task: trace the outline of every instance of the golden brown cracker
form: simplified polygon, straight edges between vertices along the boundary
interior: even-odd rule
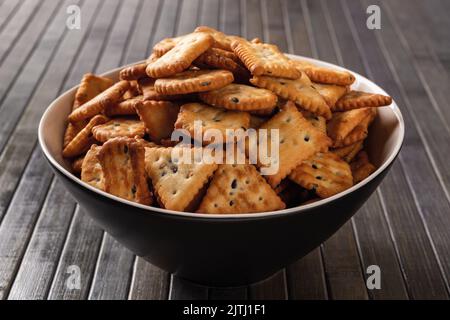
[[[362,108],[360,109],[352,110],[343,112],[339,112],[333,113],[332,119],[328,122],[327,127],[327,132],[330,137],[335,141],[343,140],[351,131],[367,117],[371,114],[371,108]]]
[[[130,138],[121,137],[109,140],[103,145],[97,157],[98,157],[104,176],[104,190],[109,193],[127,200],[147,205],[152,204],[152,196],[147,183],[147,175],[145,169],[145,148],[134,139]]]
[[[220,214],[228,214],[251,213],[280,210],[285,208],[285,205],[275,192],[258,172],[254,166],[249,164],[224,164],[219,167],[214,175],[206,194],[198,210],[199,213]]]
[[[376,167],[372,164],[370,162],[367,153],[364,151],[360,151],[355,158],[350,164],[353,176],[353,180],[354,184],[356,184],[361,181],[368,177],[368,176],[376,170]]]
[[[143,99],[146,100],[166,101],[169,100],[169,101],[176,100],[183,98],[183,95],[165,95],[158,93],[155,89],[154,85],[156,80],[151,78],[143,78],[138,81],[140,89],[141,89],[143,95]]]
[[[75,95],[73,107],[72,111],[78,108],[104,91],[113,85],[113,81],[109,78],[97,76],[91,73],[86,73],[83,77]]]
[[[129,89],[130,85],[128,81],[123,80],[118,82],[90,100],[75,110],[70,114],[68,118],[70,122],[77,122],[83,120],[88,119],[102,112],[109,106],[118,103],[121,99],[125,92]]]
[[[314,82],[344,86],[351,85],[355,80],[354,75],[349,72],[341,70],[322,67],[317,66],[312,63],[302,60],[292,60],[295,65],[299,71],[306,73],[309,78]]]
[[[145,125],[146,131],[152,140],[159,143],[161,139],[169,138],[174,129],[174,125],[177,118],[178,113],[180,109],[179,105],[173,103],[168,101],[144,101],[136,105],[136,109],[139,116]]]
[[[174,128],[187,130],[194,139],[195,121],[199,122],[201,126],[199,129],[201,129],[203,134],[208,130],[211,129],[219,130],[222,134],[223,141],[225,142],[226,134],[227,129],[233,130],[242,129],[246,130],[249,126],[250,122],[250,116],[247,112],[232,111],[211,107],[205,104],[199,103],[191,103],[182,105]],[[202,141],[207,144],[207,141]]]
[[[240,59],[254,76],[263,76],[263,75],[275,77],[282,77],[292,79],[296,79],[300,77],[300,73],[287,57],[281,52],[279,50],[277,46],[263,43],[252,43],[245,40],[234,40],[231,45],[233,51]]]
[[[108,118],[102,115],[97,115],[89,121],[89,122],[73,139],[68,145],[64,148],[62,153],[64,157],[69,158],[78,156],[87,150],[95,141],[92,135],[92,128],[96,126],[104,123],[108,121]]]
[[[210,34],[213,38],[214,40],[213,47],[228,51],[232,51],[231,46],[231,42],[236,39],[244,39],[239,37],[227,35],[213,28],[206,26],[200,26],[196,28],[194,32],[201,32]]]
[[[148,64],[146,72],[149,77],[156,78],[166,77],[174,75],[187,69],[195,59],[213,45],[214,40],[211,35],[200,32],[185,35],[181,40],[176,43],[174,47],[157,60]]]
[[[158,58],[162,56],[173,48],[183,37],[184,36],[178,36],[180,37],[171,38],[167,38],[163,39],[156,44],[154,45],[152,54],[147,61],[148,63],[154,61]]]
[[[300,78],[293,80],[289,79],[264,76],[255,76],[249,81],[253,84],[259,87],[267,89],[275,93],[285,99],[294,101],[297,104],[302,108],[311,112],[317,115],[325,117],[327,119],[331,119],[331,110],[323,97],[312,86],[312,84],[306,75],[302,73]]]
[[[93,135],[95,139],[101,142],[105,142],[111,139],[119,137],[126,137],[133,138],[137,136],[142,138],[145,133],[145,127],[142,121],[129,118],[115,118],[105,123],[95,126],[92,130]]]
[[[350,91],[337,101],[332,111],[343,111],[355,109],[359,108],[374,107],[378,107],[390,105],[392,102],[392,98],[384,95],[364,92],[358,91]]]
[[[81,180],[100,190],[104,190],[104,176],[102,168],[99,160],[98,155],[102,147],[96,145],[92,145],[90,149],[84,158],[82,165],[81,176]]]
[[[163,207],[170,210],[183,211],[187,209],[189,205],[207,182],[217,168],[217,164],[209,164],[202,162],[189,161],[187,162],[180,161],[176,153],[172,154],[173,148],[146,148],[146,170],[152,182],[155,194]],[[178,150],[182,150],[188,154],[189,160],[193,160],[194,149],[183,148]]]
[[[199,94],[199,98],[203,101],[211,105],[231,110],[239,110],[244,111],[273,109],[277,102],[277,96],[269,90],[262,89],[240,84],[229,84],[223,88]]]
[[[138,64],[130,66],[125,68],[120,71],[120,79],[123,80],[138,80],[138,79],[147,77],[146,71],[147,63],[140,63],[142,64]]]
[[[350,162],[351,162],[356,155],[363,147],[363,139],[352,144],[330,150],[332,152],[340,157],[345,161],[349,163]]]
[[[74,160],[73,161],[71,165],[72,169],[72,173],[73,173],[78,176],[80,176],[82,168],[82,164],[84,160],[85,156],[86,155],[82,155]]]
[[[349,91],[349,87],[347,86],[342,86],[326,84],[314,83],[313,82],[312,87],[317,90],[320,95],[324,98],[331,110],[335,110],[333,108],[338,100]]]
[[[108,106],[105,110],[105,114],[110,117],[113,116],[117,116],[136,115],[136,107],[135,109],[136,104],[143,101],[144,99],[143,95],[140,95],[133,98],[125,100],[113,105]]]
[[[350,188],[353,184],[352,173],[349,164],[341,159],[340,157],[330,152],[326,153],[317,153],[311,158],[304,161],[290,173],[289,178],[303,187],[309,190],[315,190],[316,194],[322,198],[326,198]]]
[[[73,123],[69,122],[68,123],[64,134],[63,147],[64,148],[73,140],[80,131],[84,129],[89,122],[89,120],[83,120],[81,121]]]
[[[211,91],[212,90],[219,89],[233,82],[234,78],[232,73],[230,71],[222,70],[188,70],[166,78],[157,79],[154,84],[154,87],[157,93],[164,95],[185,94],[197,92]]]
[[[368,130],[369,126],[375,117],[376,115],[376,108],[368,108],[369,110],[368,115],[361,120],[356,126],[352,128],[350,132],[342,138],[340,137],[334,140],[333,141],[333,148],[337,148],[350,145],[358,141],[360,141],[366,138],[368,134]],[[330,135],[330,132],[327,133]],[[347,124],[350,125],[350,123]]]
[[[300,110],[303,116],[316,128],[322,132],[326,134],[327,133],[326,120],[324,117],[318,116],[308,111],[302,110]]]
[[[315,128],[309,121],[305,119],[292,102],[288,102],[278,113],[269,120],[261,125],[258,130],[266,129],[269,135],[272,129],[279,129],[279,151],[278,159],[270,159],[268,164],[257,163],[260,168],[269,167],[278,161],[278,173],[271,175],[267,175],[266,178],[271,186],[275,187],[298,165],[303,161],[307,159],[317,152],[323,152],[327,151],[331,141],[326,135]],[[268,143],[270,149],[272,148],[271,143]]]

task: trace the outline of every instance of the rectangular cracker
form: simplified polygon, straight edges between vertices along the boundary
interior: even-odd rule
[[[328,122],[327,127],[327,132],[330,137],[335,141],[343,140],[351,131],[367,117],[372,113],[371,108],[361,108],[363,109],[349,110],[351,111],[333,113],[332,119]]]
[[[333,153],[329,152],[325,153],[317,153],[312,157],[304,161],[291,172],[289,176],[290,179],[308,190],[315,190],[316,194],[322,198],[326,198],[332,196],[349,188],[353,185],[352,173],[349,164]]]
[[[351,162],[356,155],[363,147],[363,139],[352,144],[338,148],[337,148],[330,150],[332,152],[340,157],[347,162]]]
[[[277,174],[265,176],[271,186],[275,187],[298,165],[303,161],[309,158],[317,152],[326,152],[331,142],[329,138],[322,132],[314,127],[309,121],[305,119],[292,102],[288,102],[285,106],[280,109],[282,110],[266,122],[262,124],[258,130],[264,129],[269,131],[272,129],[279,129],[279,169]],[[258,167],[270,167],[272,163],[264,165],[258,163]],[[268,144],[270,149],[270,142]]]
[[[285,208],[285,205],[275,192],[258,172],[254,166],[249,164],[222,164],[218,168],[200,205],[198,212],[202,213],[217,214],[228,214],[251,213],[280,210]]]
[[[146,171],[151,180],[158,200],[164,209],[179,211],[183,211],[187,209],[193,201],[196,196],[202,189],[217,168],[217,164],[210,164],[192,161],[192,163],[181,162],[172,152],[173,148],[146,148],[145,155]],[[191,155],[191,160],[194,153],[193,149],[183,148],[183,150]]]
[[[146,71],[147,63],[143,63],[139,64],[133,65],[132,66],[125,68],[120,71],[120,79],[123,80],[137,80],[141,78],[147,77]]]
[[[145,148],[133,138],[113,138],[106,142],[101,149],[98,156],[104,175],[104,181],[105,191],[112,194],[127,200],[147,205],[152,204],[152,196],[147,184],[147,177],[145,169]]]
[[[164,101],[168,100],[170,101],[180,99],[184,96],[180,95],[165,95],[158,93],[155,89],[154,84],[156,80],[151,78],[143,78],[138,80],[138,83],[140,88],[142,92],[143,98],[145,100],[149,100]]]
[[[339,99],[349,91],[349,86],[343,86],[327,84],[313,83],[312,85],[325,100],[332,111],[333,110],[336,103]]]
[[[349,92],[343,96],[338,100],[333,108],[333,111],[343,111],[361,108],[372,107],[372,108],[390,105],[392,102],[392,98],[384,95],[359,91],[353,91],[355,90]]]
[[[322,116],[326,119],[331,119],[331,111],[326,101],[312,85],[306,74],[302,73],[300,78],[293,80],[289,79],[264,76],[255,76],[249,81],[256,86],[267,89],[287,100],[292,100],[302,108],[317,115]]]
[[[354,143],[365,139],[368,135],[369,126],[374,119],[376,115],[376,108],[370,108],[370,113],[366,117],[362,119],[360,123],[349,132],[344,138],[335,140],[333,142],[333,148],[337,148],[350,145]]]
[[[113,85],[113,80],[109,78],[97,76],[91,73],[86,73],[83,77],[75,95],[73,107],[72,111],[78,108],[104,91]]]
[[[214,129],[219,130],[222,134],[223,142],[225,142],[226,134],[226,130],[229,129],[233,130],[242,129],[246,130],[250,124],[250,116],[247,112],[233,111],[228,111],[228,110],[211,107],[205,104],[199,103],[191,103],[182,105],[175,126],[176,129],[185,129],[190,133],[192,138],[194,138],[194,129],[195,121],[200,121],[203,133],[209,129]],[[209,144],[210,142],[203,140],[204,144]]]
[[[179,105],[173,103],[168,101],[143,101],[135,105],[138,115],[143,122],[150,137],[153,141],[159,143],[162,139],[169,138],[174,129],[174,125],[180,109]]]
[[[123,80],[118,82],[90,100],[75,110],[70,114],[68,118],[70,122],[77,122],[83,120],[88,119],[100,113],[105,111],[108,106],[118,103],[122,98],[125,92],[129,89],[130,85],[128,81]]]
[[[127,115],[135,115],[137,114],[135,106],[140,102],[142,102],[144,99],[142,95],[137,96],[120,102],[116,104],[108,106],[105,111],[105,114],[110,117],[112,116]]]
[[[287,57],[274,45],[262,43],[252,43],[245,40],[234,40],[231,44],[233,51],[240,59],[252,74],[256,76],[263,76],[263,75],[275,77],[280,77],[292,79],[296,79],[300,77],[300,73]]]
[[[361,181],[368,177],[368,176],[376,170],[376,167],[372,164],[370,162],[367,154],[364,150],[359,152],[355,158],[350,164],[352,172],[354,185]]]
[[[355,81],[355,77],[351,73],[346,71],[317,66],[312,63],[302,60],[292,60],[297,69],[302,72],[306,73],[309,78],[314,82],[326,84],[338,85],[343,86],[351,85]]]
[[[96,145],[92,145],[90,149],[85,156],[82,164],[81,173],[81,180],[100,190],[104,190],[104,176],[102,168],[100,162],[98,158],[99,153],[102,147]]]

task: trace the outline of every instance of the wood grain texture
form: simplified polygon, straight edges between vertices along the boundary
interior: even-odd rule
[[[132,300],[165,300],[168,298],[170,281],[170,275],[166,272],[158,268],[141,258],[137,257],[135,261],[132,281],[130,286],[129,299]]]
[[[171,280],[171,285],[169,293],[169,300],[208,300],[208,287],[201,286],[188,281],[177,277],[172,275]]]
[[[0,10],[0,31],[1,33],[4,27],[4,26],[8,24],[14,15],[20,7],[20,5],[25,1],[15,0],[11,0],[9,1],[4,1],[1,3]]]
[[[284,269],[278,272],[274,275],[269,278],[258,283],[254,284],[249,287],[249,298],[252,300],[284,300],[288,299],[288,293],[286,279],[286,273]]]

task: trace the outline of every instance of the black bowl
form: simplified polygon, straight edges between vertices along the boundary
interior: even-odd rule
[[[95,189],[71,174],[61,154],[63,133],[67,116],[70,112],[75,87],[62,95],[51,104],[42,117],[39,128],[39,141],[46,158],[56,174],[83,209],[108,233],[133,252],[159,267],[180,277],[202,284],[213,286],[238,286],[260,281],[307,254],[335,233],[363,204],[374,191],[388,171],[400,150],[404,135],[404,124],[400,111],[394,102],[391,106],[380,108],[377,117],[372,125],[367,143],[369,156],[378,169],[366,179],[349,189],[332,197],[311,204],[273,212],[237,215],[214,215],[178,212],[136,204]],[[386,94],[383,90],[364,77],[354,74],[357,79],[352,88]],[[116,80],[120,68],[104,74]],[[318,64],[335,68],[339,67],[315,60],[304,58]]]

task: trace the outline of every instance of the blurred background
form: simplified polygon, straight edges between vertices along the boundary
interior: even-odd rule
[[[422,1],[400,0],[385,1],[365,0],[163,0],[0,0],[0,299],[219,299],[223,298],[248,299],[448,299],[450,268],[450,143],[450,109],[448,105],[450,62],[450,2],[443,0]],[[225,32],[276,44],[284,52],[316,58],[344,66],[373,80],[393,96],[403,113],[407,129],[404,147],[399,158],[379,189],[353,219],[319,248],[266,281],[244,288],[221,289],[196,286],[166,273],[136,257],[97,227],[73,201],[50,171],[37,145],[37,128],[41,115],[53,99],[79,82],[85,72],[99,73],[148,57],[154,43],[164,38],[191,32],[198,25],[207,25]],[[381,289],[370,290],[366,285],[370,265],[379,266],[382,276]]]

